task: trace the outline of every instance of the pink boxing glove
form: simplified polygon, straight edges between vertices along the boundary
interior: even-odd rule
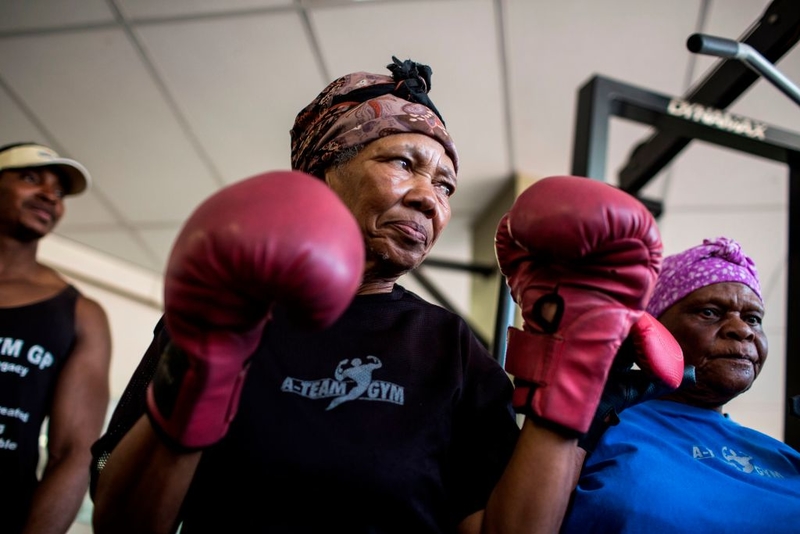
[[[579,441],[579,445],[589,453],[593,452],[604,432],[610,427],[619,423],[619,414],[624,410],[639,403],[662,396],[676,389],[684,382],[694,382],[694,366],[684,367],[683,353],[679,343],[667,329],[656,319],[645,311],[637,322],[632,325],[628,336],[614,358],[600,401],[589,430]]]
[[[663,248],[656,222],[645,206],[632,196],[606,183],[582,177],[556,176],[539,180],[523,191],[498,226],[495,241],[497,258],[514,300],[522,308],[523,330],[509,328],[505,368],[515,379],[514,407],[519,412],[551,422],[578,435],[588,432],[615,355],[633,325],[642,316],[660,268]]]
[[[155,427],[173,444],[189,450],[208,446],[223,438],[237,410],[238,401],[250,358],[257,347],[274,303],[281,302],[295,317],[313,328],[325,328],[337,320],[353,299],[361,281],[365,259],[364,240],[355,219],[336,194],[318,179],[296,170],[260,174],[223,188],[204,201],[190,216],[173,244],[165,276],[165,324],[171,338],[147,391],[147,411]]]

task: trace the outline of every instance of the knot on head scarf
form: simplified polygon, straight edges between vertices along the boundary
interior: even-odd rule
[[[651,298],[646,310],[657,318],[670,307],[693,291],[716,283],[731,282],[743,283],[752,289],[759,298],[763,300],[757,270],[754,261],[744,253],[739,243],[729,238],[719,237],[713,240],[705,239],[702,244],[665,258]]]
[[[363,145],[385,136],[402,133],[420,133],[431,137],[441,143],[458,173],[458,154],[441,115],[429,98],[432,71],[430,67],[409,60],[401,61],[393,57],[393,63],[387,66],[393,76],[359,72],[348,74],[333,81],[309,104],[297,116],[291,132],[291,167],[321,178],[337,153],[353,146]]]

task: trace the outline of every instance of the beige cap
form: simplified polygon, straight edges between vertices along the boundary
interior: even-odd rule
[[[61,157],[53,150],[45,146],[36,144],[21,144],[9,148],[0,152],[0,170],[37,167],[44,166],[52,166],[61,168],[69,181],[67,195],[75,195],[81,193],[89,187],[91,183],[90,175],[87,169],[76,161]]]

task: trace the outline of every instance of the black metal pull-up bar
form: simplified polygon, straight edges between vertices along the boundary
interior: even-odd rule
[[[767,61],[775,63],[789,51],[800,39],[800,3],[796,0],[775,0],[767,8],[760,18],[739,41],[757,51]],[[687,146],[691,139],[679,136],[667,130],[660,130],[636,148],[619,174],[620,185],[627,191],[635,193],[643,187],[677,155]],[[683,96],[683,100],[724,110],[744,93],[759,78],[759,74],[744,63],[733,59],[722,62]]]
[[[697,33],[690,36],[687,41],[687,48],[694,53],[709,55],[726,59],[736,59],[742,62],[769,81],[796,103],[800,106],[800,89],[761,54],[750,45],[729,39]]]

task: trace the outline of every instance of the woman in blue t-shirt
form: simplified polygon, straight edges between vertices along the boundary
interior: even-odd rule
[[[724,405],[750,388],[762,370],[768,351],[767,337],[761,325],[765,312],[756,266],[733,239],[719,238],[666,258],[647,310],[673,334],[683,350],[686,365],[695,367],[695,380],[685,382],[677,391],[632,407],[621,413],[619,425],[609,427],[586,462],[562,533],[631,532],[797,533],[800,514],[800,453],[784,443],[762,433],[734,422],[724,411]]]

